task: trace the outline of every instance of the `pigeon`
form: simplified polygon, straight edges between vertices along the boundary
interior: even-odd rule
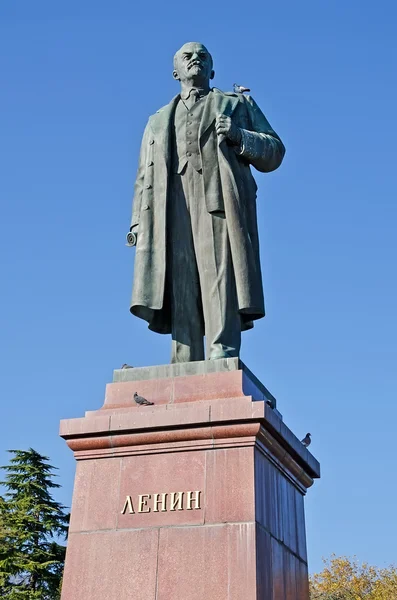
[[[134,368],[134,367],[125,363],[121,366],[121,369],[129,369]]]
[[[154,403],[149,401],[143,397],[138,395],[136,391],[134,394],[134,398],[135,402],[139,405],[145,405],[143,406],[149,405],[153,405]]]
[[[247,88],[243,86],[241,86],[235,83],[234,85],[233,83],[233,89],[235,93],[240,93],[249,92],[250,90],[250,88]]]
[[[307,433],[305,437],[301,442],[305,447],[308,447],[311,443],[311,434],[309,433]]]

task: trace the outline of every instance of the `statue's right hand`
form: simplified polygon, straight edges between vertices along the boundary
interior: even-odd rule
[[[131,247],[136,246],[137,240],[137,229],[138,228],[134,227],[127,233],[126,240],[126,246]]]

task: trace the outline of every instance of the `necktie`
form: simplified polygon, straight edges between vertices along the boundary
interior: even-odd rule
[[[199,100],[199,94],[198,90],[194,89],[192,89],[187,100],[186,101],[186,105],[187,105],[189,109],[193,107],[195,103]]]

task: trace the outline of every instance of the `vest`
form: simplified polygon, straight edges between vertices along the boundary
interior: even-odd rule
[[[199,144],[199,128],[205,104],[206,96],[200,99],[188,110],[181,99],[178,103],[174,114],[173,141],[173,170],[177,173],[181,173],[188,161],[192,167],[197,171],[202,170],[202,163]]]

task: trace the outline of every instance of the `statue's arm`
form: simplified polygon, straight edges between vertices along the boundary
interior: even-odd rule
[[[266,118],[254,100],[249,96],[244,96],[244,98],[250,121],[250,129],[240,129],[241,135],[241,142],[237,153],[247,159],[258,171],[265,172],[269,172],[274,170],[279,167],[283,159],[285,152],[285,148],[278,135],[274,132]]]
[[[132,216],[130,230],[136,232],[139,224],[139,219],[141,207],[144,180],[146,165],[146,157],[149,133],[149,124],[147,124],[143,136],[140,152],[138,169],[134,188],[134,192],[132,206]]]

